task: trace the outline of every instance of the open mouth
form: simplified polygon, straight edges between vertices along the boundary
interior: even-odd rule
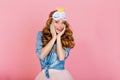
[[[57,27],[57,30],[61,32],[62,30],[63,29],[58,29]]]

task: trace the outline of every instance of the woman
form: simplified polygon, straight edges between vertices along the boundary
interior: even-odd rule
[[[37,76],[35,79],[36,80],[73,80],[73,77],[71,75],[64,67],[65,60],[66,60],[69,54],[71,48],[73,48],[75,44],[74,43],[74,39],[72,34],[73,34],[70,28],[70,26],[66,20],[66,15],[63,8],[59,8],[53,11],[49,14],[49,17],[47,21],[45,26],[42,31],[38,31],[36,42],[36,53],[40,61],[41,66],[41,70],[42,70]]]

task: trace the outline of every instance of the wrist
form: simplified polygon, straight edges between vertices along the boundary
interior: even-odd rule
[[[51,38],[56,40],[56,36],[54,36]]]
[[[57,36],[57,39],[61,39],[61,36]]]

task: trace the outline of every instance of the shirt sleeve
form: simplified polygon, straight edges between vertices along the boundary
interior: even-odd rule
[[[66,55],[65,56],[65,61],[68,57],[70,52],[70,48],[65,48]]]
[[[40,55],[42,47],[42,42],[41,38],[42,34],[42,31],[38,31],[36,38],[36,52],[37,56],[40,60],[44,60],[40,58]]]

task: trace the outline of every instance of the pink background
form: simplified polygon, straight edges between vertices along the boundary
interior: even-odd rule
[[[0,0],[0,80],[34,80],[34,79],[39,72],[40,70],[40,66],[39,61],[35,53],[35,48],[36,36],[37,32],[43,28],[48,17],[49,12],[53,10],[58,7],[62,7],[65,8],[67,14],[67,18],[69,22],[74,33],[75,40],[76,44],[76,46],[71,50],[70,55],[67,60],[65,66],[76,80],[120,80],[120,1],[118,0]]]

